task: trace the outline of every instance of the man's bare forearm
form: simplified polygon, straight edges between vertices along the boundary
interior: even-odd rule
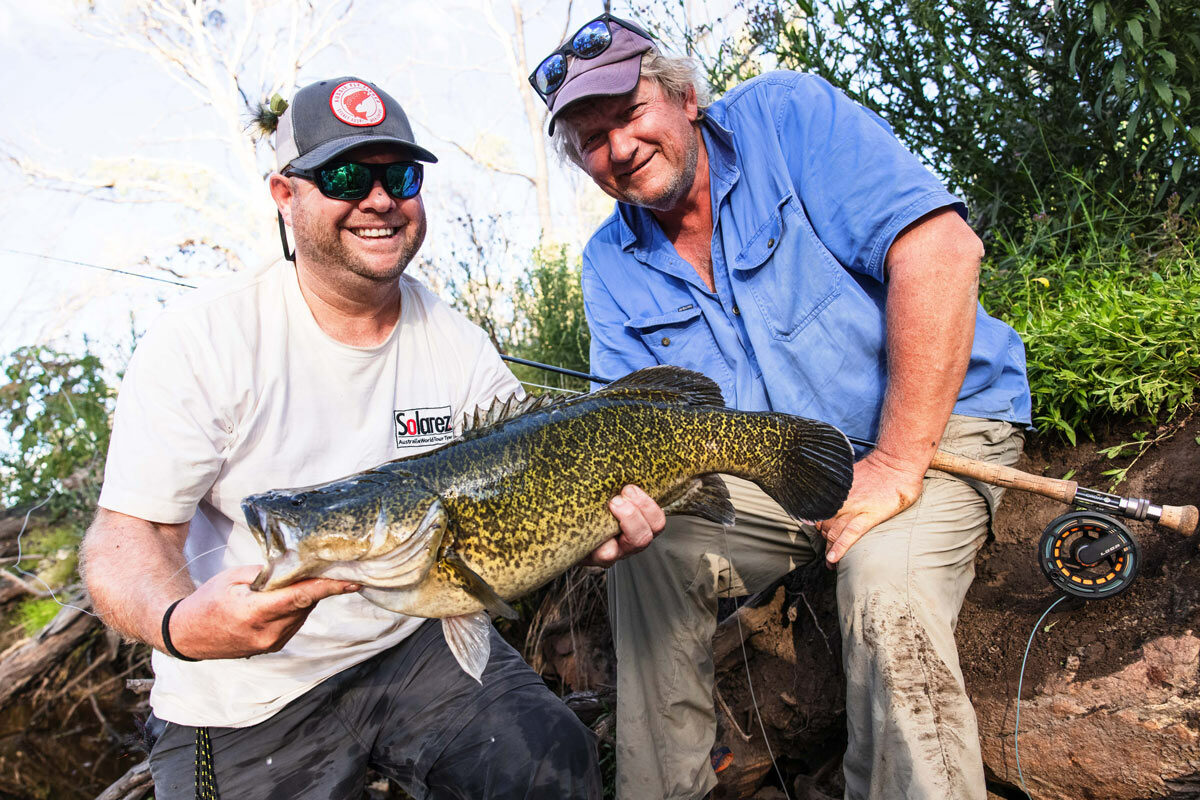
[[[888,279],[886,306],[888,380],[876,449],[854,465],[854,482],[844,504],[835,517],[817,524],[827,541],[826,560],[831,564],[838,562],[855,542],[874,527],[910,507],[921,494],[923,476],[933,458],[958,395],[972,350],[979,262],[983,247],[969,227],[950,209],[928,215],[901,232],[889,250],[887,261]]]
[[[923,474],[933,457],[962,386],[973,342],[980,258],[983,251],[978,238],[953,210],[943,210],[920,220],[899,236],[888,255],[887,328],[888,356],[888,382],[884,400],[876,457],[913,474]]]
[[[105,509],[100,509],[81,546],[81,570],[96,611],[107,625],[126,636],[162,649],[160,626],[163,614],[170,603],[193,592],[196,588],[187,570],[183,550],[188,524],[159,524]]]

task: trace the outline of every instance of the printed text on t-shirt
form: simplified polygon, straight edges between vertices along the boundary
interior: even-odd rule
[[[422,447],[449,442],[453,439],[454,433],[451,421],[451,406],[397,410],[394,414],[396,445],[399,448]]]

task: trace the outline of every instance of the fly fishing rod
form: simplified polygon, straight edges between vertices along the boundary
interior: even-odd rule
[[[934,469],[991,484],[1033,493],[1059,501],[1076,509],[1053,520],[1043,532],[1038,545],[1038,561],[1043,572],[1054,587],[1066,594],[1087,599],[1098,599],[1112,596],[1128,588],[1138,573],[1141,550],[1129,529],[1115,517],[1155,523],[1184,536],[1195,534],[1200,514],[1195,506],[1158,505],[1146,499],[1126,497],[1079,486],[1077,482],[1038,476],[1008,467],[938,451],[931,464]]]
[[[1154,523],[1185,536],[1195,534],[1200,517],[1196,506],[1161,505],[1142,498],[1125,497],[1080,486],[1074,481],[1039,476],[1002,465],[977,460],[938,450],[932,460],[930,467],[963,478],[1040,495],[1074,507],[1073,511],[1057,517],[1044,530],[1038,545],[1038,559],[1041,569],[1054,587],[1066,594],[1087,599],[1110,597],[1128,588],[1138,573],[1141,555],[1140,548],[1129,530],[1117,517]],[[612,383],[610,379],[502,354],[507,361],[598,383]],[[851,444],[874,449],[875,442],[847,436]]]

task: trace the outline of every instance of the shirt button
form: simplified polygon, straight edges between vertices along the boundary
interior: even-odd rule
[[[768,243],[767,243],[769,248],[774,246],[775,242],[775,238],[769,238]]]
[[[670,338],[668,337],[663,337],[661,341],[662,345],[665,346],[669,346],[670,344]]]
[[[740,311],[739,307],[735,304],[732,309],[733,314],[736,315],[740,315]]]

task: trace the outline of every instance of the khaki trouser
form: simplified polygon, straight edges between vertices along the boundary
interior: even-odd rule
[[[843,760],[847,799],[982,800],[986,794],[975,717],[964,687],[953,634],[961,604],[974,575],[974,558],[987,536],[990,510],[1002,490],[932,471],[925,476],[923,494],[911,508],[873,529],[849,550],[837,569],[837,593],[847,689],[848,748]],[[751,483],[726,478],[739,520],[728,528],[693,517],[674,517],[649,549],[612,567],[608,582],[610,613],[618,662],[617,795],[620,800],[702,797],[717,784],[708,756],[715,740],[712,645],[718,596],[737,596],[758,591],[786,572],[823,555],[823,543],[813,527],[799,525]],[[1008,423],[952,415],[941,448],[960,455],[1010,465],[1020,456],[1024,434]]]

